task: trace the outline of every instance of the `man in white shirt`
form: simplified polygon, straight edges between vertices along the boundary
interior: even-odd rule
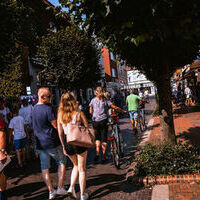
[[[148,101],[149,97],[149,92],[147,88],[144,93],[145,99],[147,99]]]
[[[14,116],[11,120],[9,124],[10,133],[9,136],[9,143],[11,143],[11,137],[13,134],[14,138],[14,144],[17,155],[18,163],[18,167],[22,168],[23,166],[23,162],[25,162],[26,156],[26,139],[29,139],[29,136],[25,126],[23,117],[19,116],[18,115],[18,111],[17,109],[13,109],[13,116]]]
[[[186,105],[190,106],[192,102],[192,93],[191,89],[187,86],[186,85],[185,92],[184,90],[186,97],[186,103],[185,101]]]
[[[144,98],[144,95],[142,91],[139,92],[139,97],[142,98]]]

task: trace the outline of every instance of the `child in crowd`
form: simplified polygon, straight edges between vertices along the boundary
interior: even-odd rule
[[[21,168],[23,167],[23,163],[25,162],[26,156],[26,139],[29,139],[29,137],[24,121],[23,117],[19,116],[18,115],[18,109],[15,108],[13,111],[13,117],[10,122],[9,125],[9,131],[10,129],[9,138],[9,143],[11,143],[12,136],[13,134],[14,140],[14,146],[16,151],[18,162],[18,167]]]

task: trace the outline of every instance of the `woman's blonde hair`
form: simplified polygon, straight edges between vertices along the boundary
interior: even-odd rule
[[[72,116],[74,112],[78,111],[78,104],[76,98],[75,98],[73,93],[71,92],[66,92],[68,93],[64,93],[61,97],[61,98],[58,111],[59,116],[62,123],[66,125],[68,123],[72,121]]]

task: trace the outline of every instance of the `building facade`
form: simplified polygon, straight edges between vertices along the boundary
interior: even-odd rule
[[[118,60],[114,54],[108,49],[108,48],[105,47],[101,48],[101,58],[102,62],[101,63],[103,66],[104,73],[104,77],[102,77],[103,82],[103,86],[111,93],[111,96],[113,96],[116,90],[124,90],[127,86],[127,78],[126,67],[126,63],[121,61],[116,61]]]
[[[148,80],[147,79],[145,75],[141,73],[137,70],[129,70],[128,72],[127,70],[127,74],[128,84],[127,89],[139,89],[137,90],[141,91],[145,89],[148,89],[149,93],[150,94],[154,95],[156,91],[156,89],[152,82]]]

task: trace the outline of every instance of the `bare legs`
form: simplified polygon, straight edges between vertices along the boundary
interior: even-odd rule
[[[106,155],[107,143],[103,142],[102,145],[102,157],[104,160],[106,156],[104,155]]]
[[[96,140],[96,155],[99,156],[100,152],[100,148],[101,144],[100,140]]]
[[[25,148],[20,149],[16,150],[17,157],[18,161],[18,165],[22,165],[22,162],[25,162],[26,156],[26,152]]]
[[[81,154],[77,154],[69,157],[73,164],[74,165],[73,168],[71,176],[71,179],[70,188],[74,188],[79,175],[80,192],[82,196],[85,192],[86,182],[86,163],[87,155],[87,151],[85,151],[85,152]]]
[[[58,186],[59,188],[63,188],[64,180],[66,173],[66,168],[65,164],[61,164],[60,166],[59,164],[58,173]]]
[[[42,175],[43,179],[47,186],[49,191],[52,192],[54,191],[54,189],[50,178],[49,169],[45,169],[43,170],[42,171]]]
[[[101,141],[97,140],[96,141],[96,155],[99,156],[100,152],[100,146],[102,149],[102,155],[103,153],[102,158],[105,159],[106,152],[107,148],[107,143],[105,142],[101,143]]]
[[[51,192],[55,191],[54,190],[51,180],[50,176],[49,169],[43,169],[42,171],[42,175],[43,179],[47,186],[49,191]],[[59,166],[58,173],[58,187],[61,188],[63,187],[64,177],[65,177],[66,169],[64,164],[62,164]]]
[[[131,120],[131,123],[134,129],[138,128],[137,127],[137,120]]]

